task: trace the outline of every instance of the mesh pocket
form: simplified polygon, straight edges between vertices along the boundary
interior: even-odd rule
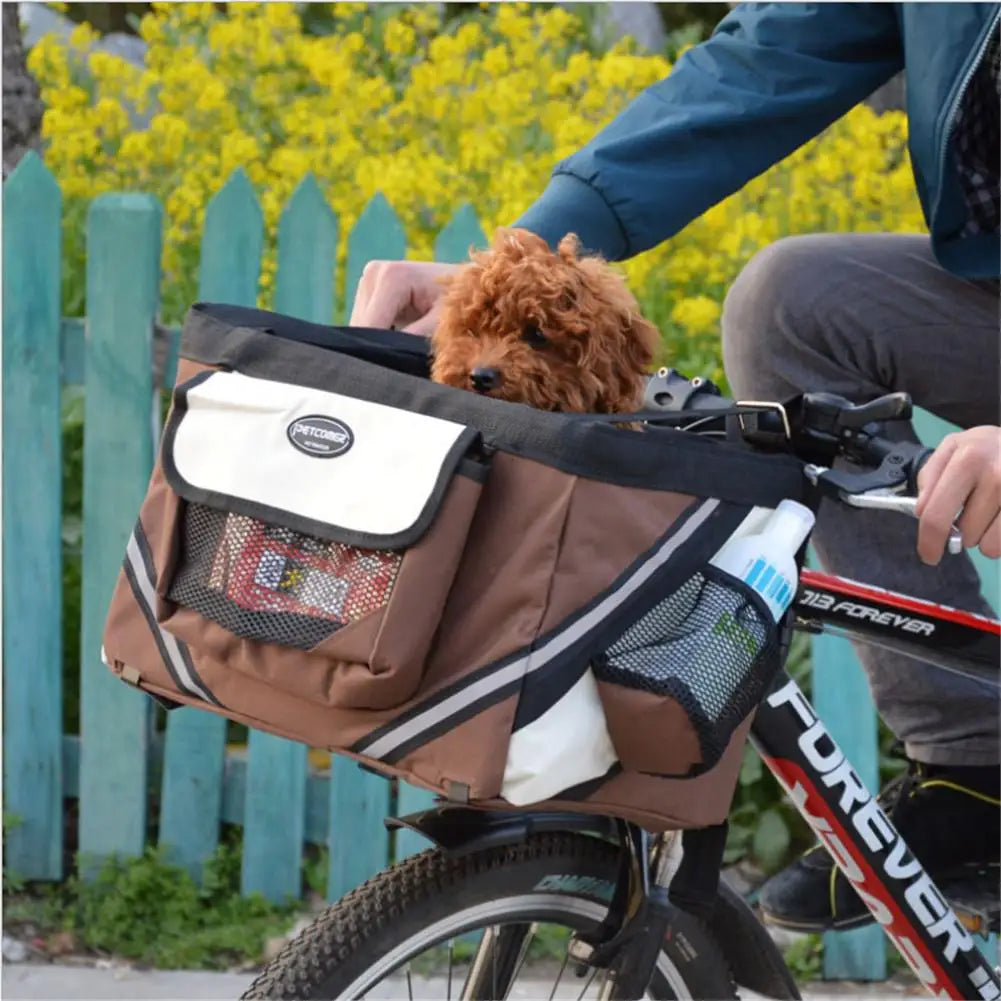
[[[672,698],[680,704],[697,732],[706,765],[715,761],[725,748],[736,726],[756,707],[779,664],[777,628],[766,611],[749,598],[742,585],[711,567],[693,576],[629,628],[594,664],[595,675],[603,681]]]
[[[178,569],[167,593],[168,600],[194,610],[241,637],[309,650],[345,625],[352,623],[387,605],[403,559],[403,552],[360,549],[274,526],[249,517],[218,511],[199,504],[189,504],[184,511]]]

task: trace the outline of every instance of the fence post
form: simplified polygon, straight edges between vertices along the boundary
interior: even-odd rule
[[[345,323],[350,317],[353,307],[357,285],[366,264],[375,259],[403,259],[406,254],[406,240],[404,231],[395,213],[381,192],[377,192],[370,200],[356,222],[348,238],[348,250],[346,270],[345,301]]]
[[[185,867],[194,879],[201,881],[204,864],[217,847],[220,825],[227,721],[207,712],[178,710],[168,714],[164,760],[159,835],[160,844],[166,846],[171,860]],[[255,305],[259,276],[263,222],[256,196],[244,172],[238,169],[207,206],[201,244],[199,299],[251,306]]]
[[[258,731],[250,731],[244,817],[243,868],[244,892],[259,892],[274,902],[300,897],[306,801],[307,746]],[[278,234],[278,259],[274,306],[276,311],[320,323],[330,323],[333,309],[333,283],[337,243],[337,221],[312,175],[307,175],[295,190],[281,216]]]
[[[439,233],[434,246],[435,261],[451,263],[461,263],[467,260],[470,248],[481,249],[487,247],[487,241],[473,207],[467,202],[462,204],[445,227]]]
[[[4,783],[4,811],[13,820],[5,838],[5,867],[25,879],[59,879],[62,875],[63,828],[62,719],[62,617],[60,334],[61,191],[38,155],[29,152],[3,185],[3,537]]]
[[[336,311],[335,294],[335,275],[338,235],[338,221],[312,174],[307,174],[294,191],[281,216],[278,233],[278,267],[275,287],[274,308],[276,312],[292,315],[312,322],[330,324]]]
[[[81,672],[80,851],[85,856],[104,857],[114,853],[141,855],[146,837],[147,767],[151,700],[114,678],[100,660],[101,640],[106,612],[128,539],[144,496],[152,464],[152,332],[157,309],[160,271],[161,209],[155,198],[139,194],[105,194],[91,204],[88,219],[85,425],[84,430],[84,501]]]

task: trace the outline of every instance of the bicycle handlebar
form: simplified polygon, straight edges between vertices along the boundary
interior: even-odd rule
[[[751,444],[766,450],[791,452],[804,462],[804,475],[825,494],[853,507],[896,511],[915,517],[917,476],[932,450],[912,441],[891,439],[884,434],[884,423],[910,420],[912,409],[910,397],[904,393],[892,393],[858,405],[831,393],[805,393],[781,404],[758,401],[734,401],[723,396],[711,381],[700,379],[689,380],[673,369],[663,368],[649,380],[644,399],[644,409],[662,411],[665,419],[648,421],[654,427],[663,424],[720,433],[732,428],[735,414],[740,435]],[[947,545],[950,553],[962,552],[962,538],[954,525]],[[848,467],[832,468],[836,458],[847,459]],[[712,416],[715,411],[720,411],[717,421]]]

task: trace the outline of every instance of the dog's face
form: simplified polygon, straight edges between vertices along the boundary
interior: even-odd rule
[[[640,407],[647,372],[659,337],[655,327],[641,317],[638,306],[621,277],[600,259],[580,256],[579,242],[573,234],[564,238],[554,254],[542,239],[524,230],[499,230],[489,251],[478,253],[448,281],[440,323],[432,337],[433,381],[550,411],[609,413],[629,412]]]

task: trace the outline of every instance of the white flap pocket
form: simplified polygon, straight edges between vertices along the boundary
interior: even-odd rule
[[[175,390],[174,409],[163,439],[163,468],[170,487],[184,500],[245,515],[347,545],[377,549],[403,548],[414,544],[428,528],[451,480],[479,437],[475,430],[454,422],[333,393],[222,371],[201,374]],[[470,462],[480,476],[484,467]]]

